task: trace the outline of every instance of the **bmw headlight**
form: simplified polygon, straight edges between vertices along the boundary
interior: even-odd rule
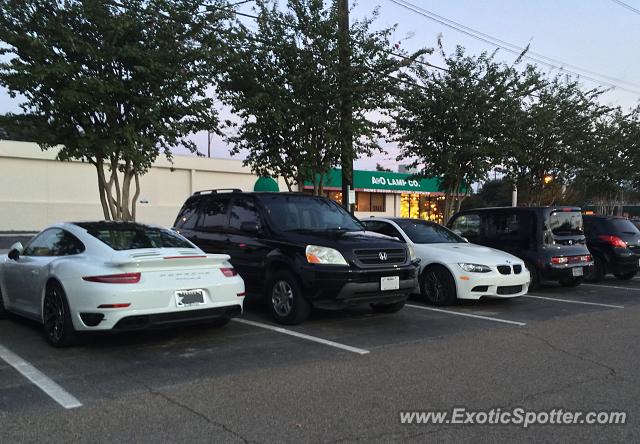
[[[491,272],[491,268],[485,265],[469,263],[459,263],[459,266],[464,270],[468,272],[481,273],[486,273]]]
[[[309,263],[317,264],[348,265],[346,261],[340,252],[334,249],[327,247],[311,245],[306,246],[306,258]]]

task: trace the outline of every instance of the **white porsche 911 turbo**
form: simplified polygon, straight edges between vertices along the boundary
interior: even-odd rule
[[[228,261],[230,256],[219,254],[207,254],[177,233],[160,227],[127,222],[84,222],[80,223],[62,223],[50,226],[34,237],[24,248],[19,243],[14,245],[8,255],[0,256],[0,318],[10,312],[42,322],[47,339],[54,346],[72,345],[76,340],[79,331],[119,331],[168,326],[186,323],[207,323],[223,326],[229,319],[242,313],[244,296],[244,282]]]
[[[482,297],[505,298],[521,296],[527,293],[530,280],[530,274],[522,260],[506,252],[482,246],[471,244],[461,237],[439,224],[419,219],[391,218],[371,218],[362,221],[368,230],[394,237],[406,242],[414,250],[417,257],[421,259],[419,286],[414,293],[421,293],[426,302],[435,305],[450,305],[458,299],[478,299]]]

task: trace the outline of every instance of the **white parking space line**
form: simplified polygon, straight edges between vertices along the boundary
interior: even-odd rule
[[[484,316],[467,313],[465,313],[449,310],[423,306],[408,304],[404,306],[418,309],[432,311],[445,313],[449,314],[474,318],[497,322],[515,325],[520,326],[525,326],[527,323],[522,322]]]
[[[608,304],[590,302],[582,301],[570,300],[558,298],[545,297],[531,294],[527,294],[520,297],[528,298],[532,298],[558,302],[586,305],[606,307],[609,308],[617,308],[621,309],[625,306]]]
[[[233,318],[234,321],[253,326],[269,330],[299,338],[326,345],[362,355],[370,353],[371,351],[343,344],[317,337],[301,333],[272,325],[239,318]]]
[[[69,409],[77,408],[83,406],[77,399],[40,371],[29,363],[0,344],[0,358],[10,365],[64,408]]]
[[[584,286],[597,287],[599,288],[616,289],[631,290],[636,291],[640,291],[640,288],[627,287],[617,286],[608,285],[594,284],[583,283],[580,285]]]

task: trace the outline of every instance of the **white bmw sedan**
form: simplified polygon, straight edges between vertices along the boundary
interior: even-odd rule
[[[482,297],[503,298],[517,297],[527,293],[531,275],[521,259],[502,251],[469,243],[464,239],[446,228],[435,223],[418,219],[388,218],[371,218],[362,221],[368,230],[397,238],[407,243],[421,260],[419,286],[414,293],[421,293],[426,302],[435,305],[451,305],[458,299],[478,299]]]
[[[219,254],[207,254],[177,233],[160,227],[126,222],[86,222],[82,223],[63,223],[50,226],[34,237],[24,248],[19,243],[14,245],[8,255],[0,256],[0,318],[10,312],[33,319],[43,324],[45,336],[53,346],[71,345],[76,341],[78,332],[111,330],[118,331],[168,326],[186,323],[209,323],[215,325],[225,325],[229,319],[242,313],[244,296],[244,282],[228,261],[230,256]]]

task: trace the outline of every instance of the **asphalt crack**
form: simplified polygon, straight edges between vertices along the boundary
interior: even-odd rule
[[[537,340],[545,344],[552,349],[559,352],[572,357],[595,365],[605,369],[609,372],[610,376],[617,379],[617,371],[612,367],[608,365],[603,363],[587,357],[564,349],[550,342],[548,339],[534,335],[530,333],[524,332],[519,332],[523,335]]]
[[[251,444],[251,441],[221,422],[218,422],[212,419],[201,412],[177,400],[166,394],[154,389],[146,384],[142,384],[147,390],[151,394],[162,398],[168,402],[189,412],[192,414],[197,416],[210,424],[218,427],[230,434],[239,439],[244,443]]]

